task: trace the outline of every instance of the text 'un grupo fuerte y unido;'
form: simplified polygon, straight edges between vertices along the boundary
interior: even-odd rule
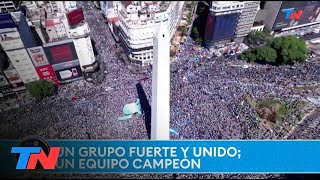
[[[201,160],[208,158],[229,158],[237,160],[241,158],[241,151],[235,147],[76,147],[61,147],[57,164],[55,169],[84,169],[89,170],[100,169],[119,169],[123,170],[128,169],[140,170],[163,169],[178,169],[182,170],[193,169],[201,169]]]

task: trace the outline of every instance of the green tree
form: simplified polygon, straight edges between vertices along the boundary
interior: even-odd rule
[[[187,29],[184,25],[181,29],[181,34],[182,36],[186,35],[187,31]]]
[[[36,97],[34,98],[40,99],[44,98],[48,96],[52,96],[55,89],[55,84],[52,82],[45,80],[38,80],[30,83],[27,87],[27,89],[31,96]]]
[[[272,33],[268,30],[265,30],[261,31],[253,32],[249,33],[249,34],[247,38],[250,45],[254,47],[260,46],[261,45],[270,44],[271,40],[272,42],[273,36],[269,33]]]
[[[197,27],[194,27],[193,30],[193,34],[196,39],[200,37],[200,34]]]
[[[201,14],[205,12],[205,7],[201,7],[200,9],[199,7],[199,14]]]
[[[249,62],[253,62],[257,60],[255,59],[257,59],[255,54],[250,51],[252,50],[249,50],[245,51],[240,54],[240,58]]]
[[[306,46],[305,41],[300,39],[295,36],[286,36],[282,37],[278,37],[273,40],[270,46],[276,50],[278,56],[277,61],[277,63],[282,64],[292,64],[296,62],[301,62],[305,61],[307,57],[306,55],[308,51]]]
[[[198,45],[202,45],[203,39],[201,37],[197,37],[195,41]]]
[[[270,63],[274,63],[276,62],[277,54],[276,50],[270,47],[265,46],[263,47],[257,48],[256,51],[256,56],[257,60]]]
[[[192,12],[190,10],[189,13],[187,15],[187,19],[188,23],[191,23],[192,21]]]

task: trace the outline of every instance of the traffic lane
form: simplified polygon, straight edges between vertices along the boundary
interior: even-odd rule
[[[320,37],[320,33],[315,33],[311,34],[302,36],[299,37],[305,40],[309,40],[313,39],[318,38]]]

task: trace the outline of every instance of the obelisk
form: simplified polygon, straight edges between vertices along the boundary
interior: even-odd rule
[[[160,22],[159,28],[156,29],[155,35],[153,43],[153,56],[152,79],[152,96],[151,133],[151,140],[169,140],[170,115],[170,39],[169,35],[168,30],[164,22]]]

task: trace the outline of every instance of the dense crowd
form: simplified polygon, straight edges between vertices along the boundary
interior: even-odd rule
[[[316,90],[302,90],[296,87],[297,85],[310,86],[317,86],[320,81],[320,65],[318,61],[298,64],[291,67],[287,66],[276,67],[256,64],[249,65],[233,56],[226,59],[222,57],[209,58],[209,51],[203,48],[194,51],[195,43],[188,37],[180,47],[181,51],[171,66],[171,128],[176,130],[178,134],[172,134],[170,139],[279,139],[286,135],[284,131],[261,131],[254,109],[245,100],[246,96],[254,99],[265,98],[282,99],[293,105],[306,98],[320,96],[320,92]],[[82,81],[78,81],[63,85],[59,89],[57,95],[47,98],[40,102],[25,103],[21,108],[3,112],[0,116],[1,130],[0,138],[7,138],[11,139],[22,138],[29,135],[38,135],[47,139],[148,139],[143,116],[135,115],[130,119],[125,121],[118,121],[117,118],[124,115],[122,111],[125,104],[135,102],[138,97],[136,85],[140,80],[151,74],[132,74],[126,66],[117,55],[114,48],[115,42],[109,30],[101,13],[95,9],[91,2],[82,2],[77,4],[84,8],[86,18],[91,30],[91,36],[94,40],[98,53],[97,58],[101,59],[106,65],[106,74],[104,82],[98,85],[89,84]],[[177,179],[186,178],[258,178],[281,178],[281,175],[227,174],[126,174],[76,175],[68,174],[67,177],[98,178],[173,178]],[[140,82],[151,104],[151,79]],[[300,109],[296,114],[305,113],[311,109]],[[57,178],[53,173],[49,176]],[[62,179],[65,175],[59,175]]]

